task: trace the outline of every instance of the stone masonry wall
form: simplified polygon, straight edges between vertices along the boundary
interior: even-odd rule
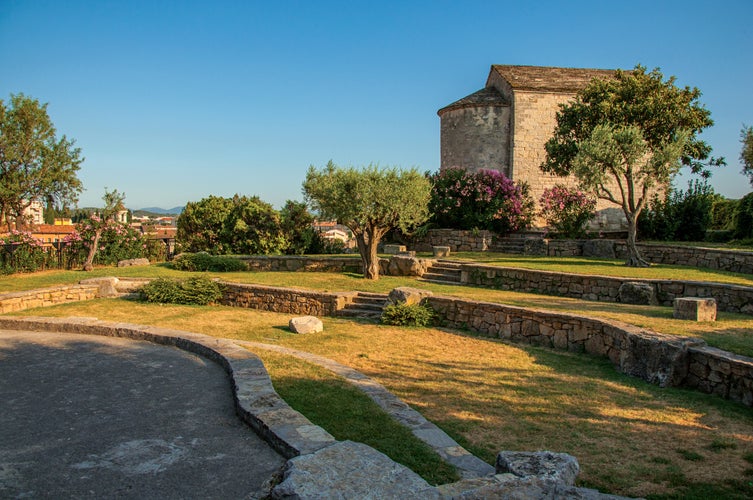
[[[85,285],[77,284],[26,291],[0,294],[0,314],[24,310],[39,307],[44,307],[59,304],[97,298],[99,290],[99,285]]]
[[[220,302],[222,305],[255,309],[281,313],[300,315],[326,316],[333,315],[347,304],[353,294],[347,293],[326,293],[288,288],[279,288],[266,286],[230,283],[223,283],[226,287],[224,295]]]
[[[441,118],[441,168],[462,167],[470,171],[482,169],[492,169],[501,171],[509,177],[510,149],[510,106],[476,106],[445,111]]]
[[[361,262],[359,258],[314,257],[298,256],[248,256],[240,258],[249,266],[249,270],[258,271],[288,271],[293,272],[298,271],[321,272],[361,272],[362,268]]]
[[[522,343],[578,352],[583,352],[608,358],[619,371],[661,386],[684,386],[753,406],[753,359],[708,347],[702,339],[659,334],[622,323],[573,315],[514,307],[493,303],[476,302],[453,298],[433,296],[427,299],[428,304],[437,312],[445,325],[452,328],[467,329],[492,337]]]
[[[432,251],[432,246],[449,246],[451,252],[469,251],[476,252],[488,251],[492,245],[494,233],[484,230],[478,231],[445,229],[431,229],[423,238],[416,238],[412,244],[411,250],[422,252],[427,252]]]
[[[638,282],[650,284],[654,289],[658,304],[671,307],[674,299],[680,297],[708,297],[716,299],[718,310],[722,311],[749,314],[753,314],[753,287],[702,282],[621,278],[563,273],[471,264],[463,264],[461,272],[461,283],[488,287],[503,290],[550,295],[604,302],[619,302],[619,287],[626,282]]]
[[[447,297],[431,296],[426,299],[446,326],[467,329],[501,339],[605,356],[622,372],[662,386],[685,386],[753,406],[753,359],[708,347],[701,339],[663,335],[618,322],[578,316]],[[290,314],[324,316],[335,315],[351,301],[355,293],[324,293],[293,289],[231,283],[226,283],[226,292],[221,304]],[[80,284],[0,295],[0,312],[4,313],[67,302],[97,298],[102,290],[98,284]]]

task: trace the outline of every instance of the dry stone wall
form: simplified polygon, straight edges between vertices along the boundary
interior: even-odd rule
[[[520,308],[493,303],[476,302],[446,297],[433,296],[426,299],[448,327],[466,329],[492,337],[517,342],[607,357],[619,371],[664,387],[675,386],[688,387],[753,406],[753,359],[733,354],[706,346],[702,339],[664,335],[622,323],[574,315]]]
[[[288,288],[279,288],[266,286],[229,283],[224,283],[225,287],[224,297],[219,301],[223,305],[299,315],[324,316],[334,315],[338,310],[344,308],[354,294],[348,293],[324,293]]]
[[[350,258],[291,256],[247,256],[239,258],[248,265],[250,270],[257,271],[285,271],[294,272],[298,271],[321,272],[361,272],[362,266],[360,259],[356,258]]]
[[[716,298],[718,311],[753,314],[753,288],[744,286],[702,282],[667,280],[654,280],[573,274],[471,264],[463,264],[461,268],[461,283],[504,290],[568,297],[592,301],[609,302],[619,302],[620,288],[624,283],[631,282],[647,284],[654,288],[654,294],[659,305],[672,306],[675,298],[688,297]]]
[[[97,284],[88,284],[86,285],[77,284],[73,285],[61,286],[34,290],[1,294],[0,297],[0,314],[19,311],[39,307],[44,307],[59,304],[93,299],[98,297],[99,287]]]
[[[753,406],[753,359],[709,347],[700,339],[664,335],[622,323],[574,315],[438,296],[428,296],[426,300],[446,326],[474,331],[486,335],[511,341],[593,354],[609,358],[616,368],[625,373],[662,386],[685,386]],[[293,289],[231,283],[224,283],[226,289],[222,304],[298,315],[334,316],[351,302],[356,293],[324,293]],[[0,312],[4,313],[67,302],[92,299],[100,296],[100,285],[96,284],[72,285],[0,295]]]

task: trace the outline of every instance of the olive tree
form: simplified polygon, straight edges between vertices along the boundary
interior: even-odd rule
[[[83,160],[80,156],[80,149],[74,147],[74,141],[67,139],[65,135],[59,138],[47,111],[47,104],[40,104],[37,100],[22,94],[12,95],[8,105],[0,99],[0,217],[10,230],[12,223],[24,227],[23,212],[35,200],[45,203],[63,205],[75,204],[83,186],[76,174]]]
[[[709,111],[699,104],[700,91],[695,88],[677,88],[674,76],[666,80],[657,68],[648,73],[640,64],[631,72],[617,71],[612,79],[594,79],[569,103],[561,106],[556,118],[557,124],[552,137],[545,145],[547,156],[541,167],[542,171],[562,176],[573,175],[584,190],[621,208],[628,223],[628,266],[648,266],[647,262],[641,258],[636,245],[636,226],[638,217],[646,205],[652,192],[668,189],[672,179],[683,166],[705,177],[711,176],[708,167],[723,165],[725,160],[710,157],[711,148],[696,135],[713,124]]]
[[[302,189],[306,200],[322,218],[335,219],[353,232],[363,264],[365,279],[379,279],[379,263],[376,249],[383,236],[391,229],[396,228],[407,231],[425,222],[429,215],[428,208],[431,186],[427,178],[415,169],[405,170],[394,168],[381,169],[372,164],[361,169],[339,167],[330,162],[320,170],[310,166]]]

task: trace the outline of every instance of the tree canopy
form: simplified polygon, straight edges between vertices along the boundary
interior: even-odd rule
[[[25,225],[21,215],[33,200],[60,205],[75,204],[82,189],[77,173],[83,160],[80,155],[80,149],[74,147],[74,141],[65,137],[56,138],[56,130],[47,112],[47,104],[40,104],[37,100],[22,94],[12,95],[8,105],[0,99],[0,216],[10,229],[12,223]]]
[[[334,219],[351,229],[355,237],[364,267],[364,278],[379,279],[379,264],[377,254],[377,246],[385,234],[391,229],[396,228],[406,232],[426,221],[429,215],[428,208],[431,186],[427,178],[415,169],[405,170],[394,168],[380,168],[375,165],[369,165],[361,169],[338,167],[331,161],[319,171],[313,165],[309,168],[303,187],[305,198],[322,219]]]
[[[751,185],[753,185],[753,126],[744,127],[744,125],[741,134],[742,149],[740,155],[740,160],[743,166],[742,173],[749,177]]]
[[[557,115],[557,124],[553,136],[545,145],[547,156],[540,169],[560,176],[573,175],[585,190],[620,207],[628,222],[628,265],[639,266],[648,265],[640,256],[635,244],[637,218],[647,202],[652,191],[667,189],[671,180],[684,165],[705,177],[710,175],[709,167],[723,165],[725,160],[711,157],[711,148],[696,135],[713,124],[709,112],[698,101],[701,94],[697,88],[677,88],[674,76],[666,80],[657,68],[648,73],[640,64],[631,72],[617,71],[613,79],[595,79],[568,104],[562,105]]]

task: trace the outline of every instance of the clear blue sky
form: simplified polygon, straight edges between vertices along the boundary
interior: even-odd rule
[[[753,2],[749,0],[589,2],[421,1],[214,1],[0,0],[0,99],[20,92],[49,103],[48,111],[59,132],[76,139],[86,158],[79,175],[86,188],[79,205],[99,205],[105,186],[125,192],[129,208],[156,206],[169,208],[210,195],[255,194],[278,207],[288,199],[302,200],[301,187],[308,165],[323,166],[330,159],[341,165],[381,164],[435,171],[439,165],[439,108],[483,87],[491,64],[507,64],[629,69],[639,63],[677,77],[679,85],[697,86],[716,124],[702,135],[717,155],[727,157],[728,166],[714,174],[712,183],[717,192],[736,199],[752,190],[746,178],[739,174],[740,128],[753,123]]]

